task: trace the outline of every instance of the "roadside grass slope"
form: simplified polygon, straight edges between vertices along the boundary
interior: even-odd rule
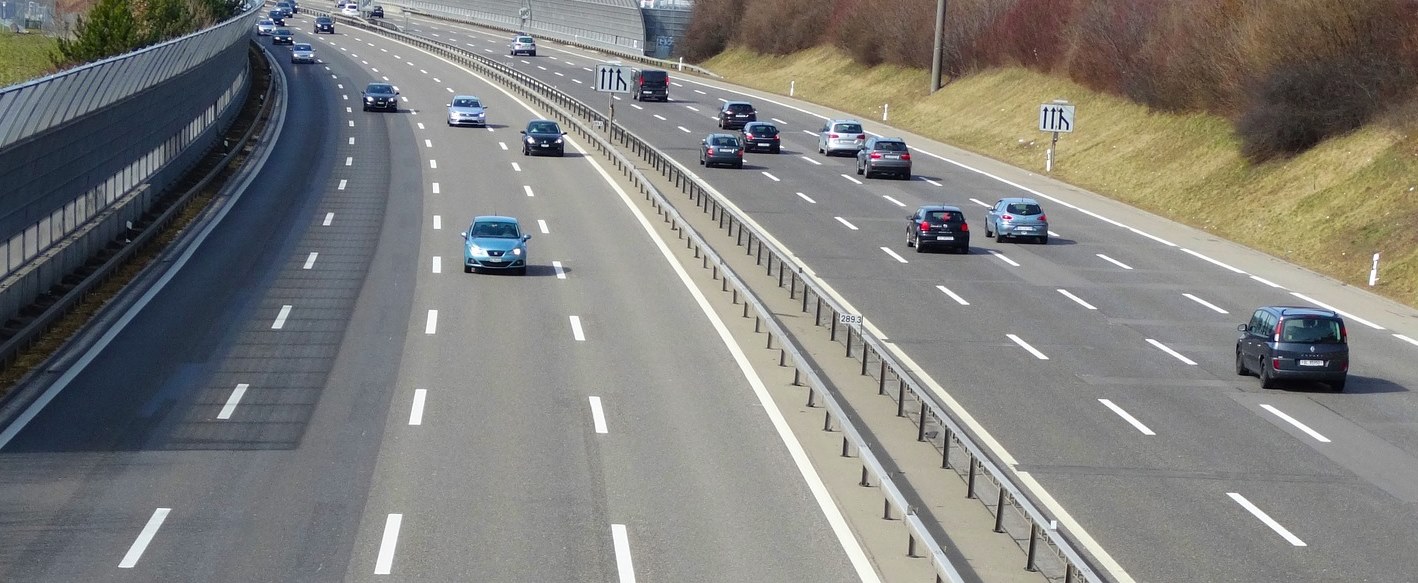
[[[56,39],[40,34],[20,34],[4,31],[0,33],[0,87],[6,87],[44,75],[55,70],[49,56],[57,47]]]
[[[1410,305],[1418,304],[1418,125],[1395,116],[1326,142],[1296,157],[1255,165],[1245,161],[1230,122],[1208,113],[1167,114],[1055,77],[1020,68],[997,68],[959,78],[931,96],[926,94],[928,71],[891,65],[864,67],[835,47],[818,47],[783,56],[764,55],[733,47],[702,64],[733,82],[784,95],[793,81],[798,98],[848,111],[864,119],[881,120],[881,105],[890,103],[889,124],[1041,173],[1049,135],[1037,131],[1037,107],[1043,102],[1062,97],[1078,105],[1077,132],[1062,136],[1053,177],[1293,262],[1351,285],[1366,287],[1371,254],[1382,251],[1380,282],[1372,291]]]

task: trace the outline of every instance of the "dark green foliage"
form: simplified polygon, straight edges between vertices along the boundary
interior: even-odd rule
[[[69,39],[60,38],[58,42],[58,52],[55,56],[55,65],[61,68],[94,61],[133,50],[141,46],[143,39],[138,21],[134,17],[130,0],[99,0],[87,14],[78,18],[74,37]]]

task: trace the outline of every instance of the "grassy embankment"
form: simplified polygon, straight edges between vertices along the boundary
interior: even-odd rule
[[[819,47],[779,58],[733,48],[702,64],[736,83],[785,95],[792,80],[799,98],[849,111],[864,119],[880,119],[880,105],[890,103],[890,124],[1026,168],[1041,170],[1048,136],[1037,131],[1037,104],[1060,97],[1079,106],[1078,131],[1061,138],[1056,178],[1263,251],[1356,286],[1366,286],[1371,254],[1382,251],[1380,282],[1373,291],[1412,306],[1418,302],[1418,127],[1387,121],[1330,141],[1290,160],[1254,165],[1244,162],[1228,121],[1206,114],[1162,114],[1116,97],[1091,91],[1068,81],[1017,68],[1000,69],[959,79],[933,95],[925,96],[928,71],[893,66],[863,67],[836,49]]]
[[[0,31],[0,87],[10,86],[46,74],[54,69],[49,55],[57,46],[54,38],[39,34],[16,34],[6,31]]]

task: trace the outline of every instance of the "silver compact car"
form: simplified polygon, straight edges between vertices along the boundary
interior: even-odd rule
[[[537,48],[533,37],[524,35],[515,36],[510,44],[510,56],[523,55],[535,57]]]
[[[526,275],[528,258],[527,242],[532,236],[523,232],[516,217],[489,215],[475,217],[467,230],[461,234],[464,239],[465,273],[472,273],[480,269],[512,271],[520,275]]]
[[[453,97],[452,101],[448,104],[447,124],[450,126],[469,125],[480,127],[486,127],[486,107],[477,96],[462,95]]]
[[[857,174],[869,179],[879,174],[891,174],[910,181],[912,164],[909,149],[902,138],[873,137],[867,140],[864,148],[857,153]]]
[[[854,154],[864,147],[866,137],[861,121],[847,119],[840,119],[826,121],[819,132],[818,152],[830,156],[840,152],[845,152]]]
[[[1046,215],[1039,204],[1033,198],[1004,198],[997,201],[987,212],[985,224],[985,234],[986,238],[997,236],[1002,243],[1005,239],[1030,238],[1042,244],[1047,244],[1049,236],[1049,227]]]
[[[257,34],[260,36],[270,36],[275,32],[276,24],[271,19],[263,19],[257,22]]]
[[[291,57],[292,64],[299,63],[317,63],[316,53],[312,45],[307,43],[297,43],[292,46]]]

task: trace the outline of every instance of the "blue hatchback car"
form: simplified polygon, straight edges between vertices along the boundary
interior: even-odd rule
[[[479,269],[492,270],[511,270],[522,276],[526,274],[528,262],[527,242],[532,235],[524,233],[518,220],[512,217],[488,215],[475,217],[468,230],[464,232],[465,273],[472,273]]]

